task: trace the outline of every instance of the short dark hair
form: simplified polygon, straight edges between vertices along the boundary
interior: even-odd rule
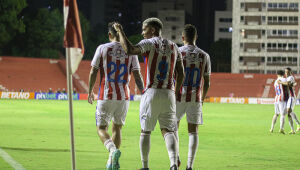
[[[143,23],[144,24],[148,26],[151,26],[155,28],[158,33],[163,27],[163,25],[160,19],[153,17],[151,18],[146,19]]]
[[[284,71],[280,70],[278,70],[277,73],[277,75],[284,76]]]
[[[197,30],[195,26],[191,24],[186,24],[184,27],[183,34],[187,42],[188,41],[194,41],[196,37],[197,33]]]
[[[115,23],[119,23],[118,22],[114,22],[116,21],[108,23],[108,32],[110,32],[113,36],[118,37],[118,36],[117,32],[113,26]]]
[[[284,68],[290,72],[293,70],[289,67],[286,67],[288,68]]]

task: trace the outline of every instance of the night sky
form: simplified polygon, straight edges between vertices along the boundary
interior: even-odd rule
[[[213,41],[214,29],[214,10],[225,10],[226,6],[226,0],[193,0],[193,15],[186,19],[186,24],[189,23],[193,24],[197,27],[199,36],[197,43],[199,47],[205,50],[209,49],[210,45]],[[103,2],[105,7],[105,2],[111,1],[117,1],[114,3],[121,3],[114,13],[110,13],[110,19],[119,20],[124,26],[126,32],[127,30],[127,34],[140,34],[141,30],[141,25],[136,24],[132,25],[132,20],[141,20],[141,10],[142,0],[97,0],[99,5],[99,2]],[[50,8],[58,8],[62,11],[63,0],[27,0],[28,6],[24,11],[32,10],[43,7]],[[90,22],[91,24],[95,22],[93,18],[91,10],[93,9],[93,0],[77,0],[79,10],[81,11]],[[117,10],[122,14],[121,20],[118,16]],[[94,29],[98,29],[96,25],[91,27]],[[101,9],[101,7],[98,8]]]

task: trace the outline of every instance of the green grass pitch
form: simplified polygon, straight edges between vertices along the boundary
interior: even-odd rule
[[[278,133],[279,123],[278,119],[274,133],[270,135],[269,130],[274,110],[273,105],[216,104],[208,103],[204,103],[204,125],[200,126],[199,131],[199,147],[194,166],[194,170],[203,169],[300,169],[300,133],[293,135],[283,135]],[[59,169],[63,170],[70,169],[70,151],[68,105],[67,101],[7,100],[0,100],[0,147],[24,167],[30,170],[42,169],[53,170]],[[96,134],[94,114],[96,104],[91,105],[84,101],[74,101],[74,113],[76,152],[77,168],[82,170],[97,169],[105,169],[108,153]],[[123,139],[121,147],[122,155],[120,160],[121,170],[135,170],[141,167],[139,148],[139,135],[140,131],[139,118],[139,102],[131,102],[125,126],[123,128]],[[150,169],[155,170],[165,170],[169,169],[169,161],[164,141],[160,133],[158,125],[151,136]],[[186,165],[188,145],[187,125],[184,117],[179,130],[180,142],[180,152],[182,163],[182,170]],[[13,169],[0,156],[0,170]],[[296,112],[300,118],[300,107],[296,105]],[[288,122],[286,121],[285,130],[289,132]]]

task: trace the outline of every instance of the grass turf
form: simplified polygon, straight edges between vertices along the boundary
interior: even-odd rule
[[[274,110],[272,105],[215,104],[209,103],[204,103],[204,125],[200,126],[199,131],[199,147],[194,166],[194,170],[201,169],[299,169],[300,165],[300,149],[299,145],[300,141],[300,133],[293,135],[283,135],[278,133],[279,123],[278,119],[274,133],[270,135],[269,130]],[[7,100],[0,100],[0,147],[27,169],[47,169],[51,170],[62,169],[70,169],[70,152],[68,105],[67,101]],[[76,151],[77,169],[105,169],[108,153],[96,134],[94,114],[96,104],[91,105],[84,101],[74,101],[74,115]],[[120,161],[121,169],[126,170],[135,170],[141,167],[139,148],[139,135],[140,131],[139,118],[139,102],[131,102],[125,126],[123,128],[123,136],[121,148],[122,154]],[[151,136],[150,167],[153,170],[165,170],[169,169],[169,161],[164,141],[160,133],[158,125]],[[188,137],[186,120],[182,121],[179,129],[180,143],[180,152],[182,163],[182,170],[186,165],[188,146]],[[0,156],[0,169],[12,169]],[[296,105],[296,110],[300,118],[300,107]],[[286,132],[290,131],[286,118]]]

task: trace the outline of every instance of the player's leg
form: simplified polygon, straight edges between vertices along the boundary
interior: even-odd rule
[[[287,102],[286,108],[287,116],[288,114],[288,119],[291,130],[289,133],[290,134],[295,134],[294,126],[293,121],[292,115],[291,114],[292,110],[291,106],[292,108],[293,99],[294,98],[290,97]]]
[[[189,141],[188,159],[187,162],[187,170],[192,170],[193,166],[193,165],[198,148],[199,139],[198,138],[198,126],[199,124],[203,124],[202,110],[202,106],[201,103],[193,102],[191,102],[188,107],[186,112],[188,125]]]
[[[149,164],[148,164],[150,149],[151,144],[150,144],[151,131],[143,131],[142,129],[140,137],[140,152],[142,164],[142,169],[140,170],[149,168]]]
[[[275,113],[272,119],[271,127],[270,132],[273,133],[274,127],[276,123],[278,116],[279,115]]]
[[[178,161],[178,167],[180,167],[181,163],[179,153],[179,137],[178,132],[180,121],[184,115],[185,114],[186,106],[187,108],[186,102],[176,102],[176,111],[177,125],[177,129],[174,134],[175,134],[176,140],[177,140],[177,144],[178,158],[177,157]]]
[[[121,133],[122,125],[117,125],[119,124],[112,123],[112,139],[118,149],[120,148],[122,135]]]
[[[278,103],[275,103],[274,105],[275,113],[272,119],[271,127],[270,132],[273,133],[274,127],[276,123],[279,113],[280,115],[279,107]]]
[[[165,142],[169,157],[170,161],[170,169],[173,170],[177,170],[178,164],[178,154],[177,141],[175,136],[174,131],[171,131],[165,128],[162,128],[161,131],[162,135],[164,138]]]
[[[109,123],[111,120],[111,114],[106,112],[109,110],[103,109],[109,105],[109,102],[107,101],[101,101],[99,100],[97,104],[96,114],[95,117],[96,119],[97,133],[100,139],[108,151],[109,153],[109,155],[107,163],[107,169],[112,169],[112,155],[116,150],[117,149],[113,141],[108,133],[108,127]]]
[[[291,130],[289,133],[290,134],[295,134],[294,125],[293,126],[293,121],[292,117],[290,113],[288,113],[288,119]]]
[[[162,135],[164,138],[169,157],[170,161],[170,169],[173,170],[177,170],[178,168],[178,155],[177,140],[174,133],[177,129],[176,107],[176,103],[174,91],[166,90],[165,91],[161,91],[160,96],[161,101],[160,104],[160,110],[158,118],[161,130]]]
[[[300,131],[300,122],[297,116],[294,111],[294,108],[296,103],[296,99],[294,98],[289,98],[288,105],[287,104],[288,109],[288,113],[290,113],[290,114],[297,124],[297,131]]]
[[[196,124],[188,123],[189,142],[188,158],[187,163],[187,169],[192,169],[196,153],[197,153],[198,145],[199,141],[198,136],[198,124]]]
[[[121,143],[121,131],[122,127],[125,123],[126,116],[128,111],[129,103],[129,101],[119,100],[121,101],[111,101],[110,107],[112,111],[113,119],[112,117],[113,122],[112,127],[112,139],[115,144],[117,149],[112,155],[112,169],[118,169],[120,168],[119,159],[121,155],[121,151],[119,150]],[[118,107],[115,106],[117,105]]]
[[[139,170],[145,170],[149,169],[149,162],[148,164],[150,150],[151,142],[150,144],[151,138],[151,131],[153,131],[157,121],[157,117],[155,114],[155,110],[152,106],[154,101],[154,93],[153,89],[148,89],[142,96],[140,104],[140,122],[141,126],[140,143],[140,153],[142,164],[142,168]]]
[[[279,132],[283,134],[285,134],[284,130],[285,118],[286,112],[287,114],[286,107],[286,102],[279,102],[278,105],[279,103],[280,117],[280,128]]]
[[[297,116],[293,110],[291,113],[290,113],[293,119],[293,121],[294,119],[297,124],[297,130],[295,131],[300,131],[300,122]]]

